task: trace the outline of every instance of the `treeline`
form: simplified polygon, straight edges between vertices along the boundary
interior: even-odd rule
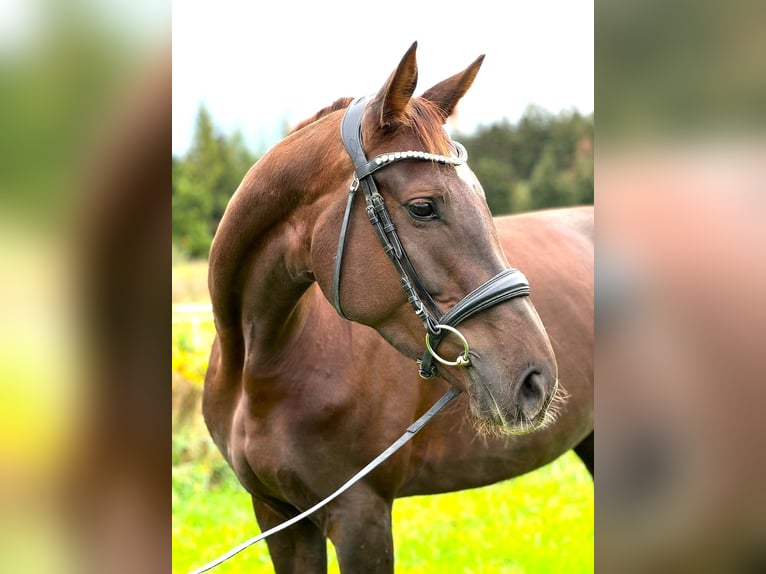
[[[454,138],[464,144],[469,152],[469,164],[481,182],[491,210],[496,215],[558,206],[593,203],[593,117],[572,113],[551,114],[537,107],[530,107],[516,124],[504,121],[481,127],[471,134],[455,134]],[[192,257],[206,257],[216,228],[230,197],[249,168],[258,158],[246,146],[240,132],[227,137],[216,129],[208,111],[203,106],[197,116],[194,139],[189,151],[182,157],[173,159],[172,219],[173,251]]]
[[[528,108],[517,124],[503,121],[478,128],[474,134],[465,135],[455,134],[455,139],[463,143],[469,152],[469,164],[484,188],[490,209],[496,215],[561,206],[593,203],[593,116],[583,116],[576,112],[553,115],[538,107],[533,106]]]

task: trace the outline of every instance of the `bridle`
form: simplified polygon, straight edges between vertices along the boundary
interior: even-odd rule
[[[453,142],[458,156],[450,157],[419,151],[389,152],[368,160],[363,149],[361,130],[362,118],[367,102],[363,96],[353,101],[347,110],[341,124],[342,141],[354,164],[355,172],[350,188],[340,233],[333,277],[333,303],[339,314],[348,319],[342,309],[340,299],[340,286],[342,263],[351,211],[357,189],[361,188],[365,197],[367,214],[385,251],[393,263],[401,279],[401,284],[415,313],[424,322],[426,349],[422,359],[418,361],[420,377],[430,379],[438,375],[434,360],[445,365],[465,367],[470,365],[468,341],[456,327],[460,323],[470,317],[497,304],[517,297],[529,295],[530,291],[528,281],[522,272],[513,268],[503,270],[468,294],[446,313],[442,312],[427,290],[408,257],[373,177],[375,172],[400,161],[419,160],[454,166],[464,164],[467,160],[467,152],[461,144]],[[456,335],[463,344],[463,353],[451,362],[437,354],[436,350],[448,332]]]

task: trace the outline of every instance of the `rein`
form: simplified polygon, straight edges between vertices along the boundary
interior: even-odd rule
[[[440,411],[461,393],[451,386],[448,391],[425,413],[407,428],[405,432],[390,446],[334,492],[321,501],[310,508],[290,519],[238,545],[219,557],[203,566],[192,571],[188,574],[201,574],[212,569],[254,544],[268,537],[293,525],[323,507],[343,493],[385,461],[405,444],[419,431]]]
[[[466,367],[470,365],[468,342],[456,326],[473,315],[497,304],[517,297],[529,295],[530,291],[528,281],[522,272],[513,268],[505,269],[472,291],[447,312],[442,312],[419,277],[405,250],[372,175],[377,171],[397,162],[414,160],[429,161],[457,167],[467,162],[467,152],[461,144],[453,142],[458,156],[450,157],[419,151],[389,152],[368,160],[362,145],[361,124],[367,98],[362,97],[353,101],[345,113],[341,126],[342,141],[354,164],[355,172],[350,188],[340,234],[333,277],[333,303],[339,314],[348,319],[342,309],[340,299],[340,286],[342,262],[350,216],[357,190],[361,187],[365,197],[367,214],[385,251],[393,263],[400,276],[402,287],[417,316],[423,321],[426,332],[425,339],[426,349],[422,359],[418,361],[420,377],[430,380],[438,375],[434,361],[450,366]],[[436,350],[448,332],[456,335],[463,343],[463,353],[451,362],[437,354]]]

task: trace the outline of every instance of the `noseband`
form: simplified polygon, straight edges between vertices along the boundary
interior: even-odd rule
[[[450,157],[418,151],[393,152],[380,155],[368,161],[362,145],[361,122],[366,103],[364,98],[358,98],[351,103],[344,116],[341,126],[342,141],[354,164],[355,172],[349,193],[339,239],[333,278],[333,303],[339,314],[347,319],[340,304],[340,283],[342,260],[351,211],[357,189],[361,187],[365,197],[368,217],[378,237],[400,276],[402,287],[417,316],[423,321],[426,331],[426,350],[418,365],[421,378],[430,379],[438,375],[434,361],[447,365],[467,367],[470,363],[468,342],[456,327],[460,323],[475,314],[502,302],[530,294],[528,281],[522,272],[513,268],[503,270],[468,294],[447,312],[443,313],[431,296],[416,272],[403,247],[389,213],[372,177],[373,173],[396,162],[413,160],[430,161],[446,165],[457,166],[467,162],[467,152],[461,144],[454,142],[458,157]],[[437,354],[436,349],[448,333],[454,333],[461,341],[465,350],[453,361],[448,361]]]

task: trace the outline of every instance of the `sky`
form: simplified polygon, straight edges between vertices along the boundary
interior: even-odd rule
[[[205,104],[217,126],[227,134],[240,129],[251,149],[261,153],[277,142],[286,126],[292,126],[340,97],[368,95],[378,91],[413,41],[418,41],[419,80],[416,95],[468,66],[480,53],[487,56],[473,86],[461,102],[454,127],[463,132],[507,118],[515,122],[532,103],[550,111],[577,110],[584,114],[593,113],[593,1],[544,0],[503,2],[479,0],[442,0],[438,2],[341,0],[329,2],[216,0],[173,0],[172,12],[173,84],[173,155],[181,155],[189,148],[199,105]]]

